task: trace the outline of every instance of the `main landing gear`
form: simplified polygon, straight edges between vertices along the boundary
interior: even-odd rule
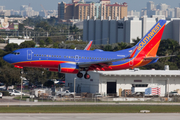
[[[90,75],[86,72],[84,75],[85,80],[86,79],[90,79]],[[82,78],[83,77],[83,73],[79,72],[77,75],[78,78]]]
[[[82,78],[83,76],[83,75],[80,71],[77,75],[78,78]]]

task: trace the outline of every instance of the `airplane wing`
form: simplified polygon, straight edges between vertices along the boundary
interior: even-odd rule
[[[126,58],[117,59],[105,60],[101,61],[89,62],[85,62],[77,63],[79,67],[85,68],[86,67],[90,67],[91,65],[98,64],[102,64],[111,65],[113,61],[114,62],[121,61],[128,59],[131,59],[128,57],[124,57]]]
[[[90,50],[93,40],[91,40],[85,48],[84,50]]]
[[[122,61],[128,59],[130,59],[134,57],[136,50],[137,52],[137,47],[135,47],[130,54],[126,57],[118,59],[112,59],[100,61],[89,62],[85,62],[77,63],[77,65],[81,68],[86,68],[91,66],[92,65],[98,65],[102,66],[102,64],[106,66],[108,65],[108,66],[112,64],[112,62]]]
[[[160,58],[173,57],[177,55],[170,55],[168,56],[163,56],[151,57],[146,57],[143,59],[148,60]]]

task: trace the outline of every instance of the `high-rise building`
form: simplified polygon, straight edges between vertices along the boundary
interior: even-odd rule
[[[5,6],[0,6],[0,11],[5,10]]]
[[[92,2],[87,2],[85,3],[81,1],[77,0],[72,0],[72,2],[71,4],[67,4],[64,2],[59,3],[58,6],[58,18],[59,20],[63,19],[67,20],[68,19],[77,19],[82,20],[87,19],[88,15],[90,19],[95,18],[93,17],[100,19],[103,15],[103,19],[109,19],[107,18],[111,17],[111,19],[116,19],[117,17],[121,19],[122,18],[127,16],[127,3],[120,4],[116,3],[114,4],[110,4],[110,0],[100,0],[100,1],[96,3]]]
[[[20,8],[20,15],[23,16],[29,16],[27,17],[38,16],[39,14],[39,12],[33,10],[32,7],[31,7],[27,5],[21,5]]]
[[[161,11],[166,11],[169,7],[169,5],[162,3],[158,5],[157,5],[156,9],[163,10]]]
[[[132,11],[128,11],[128,17],[136,17],[134,16],[139,17],[140,17],[140,12],[139,12],[135,10],[136,11],[130,10]]]
[[[155,7],[155,5],[153,1],[149,1],[148,3],[147,1],[147,10],[153,10]]]
[[[175,18],[180,18],[180,8],[178,7],[176,7],[175,10]]]
[[[148,3],[147,1],[147,14],[149,17],[153,15],[155,11],[155,7],[156,9],[154,2],[153,1],[149,1]]]

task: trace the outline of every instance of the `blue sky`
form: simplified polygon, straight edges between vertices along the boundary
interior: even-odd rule
[[[34,10],[38,11],[42,10],[41,6],[39,5],[42,4],[46,10],[57,10],[58,2],[59,2],[63,1],[67,3],[71,2],[71,0],[0,0],[0,6],[5,6],[7,10],[8,9],[20,10],[18,9],[20,9],[20,5],[29,5],[30,2],[30,6],[33,7]],[[115,3],[116,2],[120,3],[127,2],[128,4],[128,10],[136,10],[140,11],[142,8],[146,7],[146,3],[149,1],[154,1],[155,4],[164,3],[165,3],[171,6],[172,7],[179,7],[180,0],[111,0],[111,3]],[[93,1],[95,2],[100,0],[84,0],[87,1]]]

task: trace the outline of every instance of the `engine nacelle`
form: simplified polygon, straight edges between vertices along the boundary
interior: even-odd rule
[[[77,74],[79,72],[79,68],[76,64],[66,63],[61,63],[60,65],[59,63],[58,71],[61,73],[70,73]]]

